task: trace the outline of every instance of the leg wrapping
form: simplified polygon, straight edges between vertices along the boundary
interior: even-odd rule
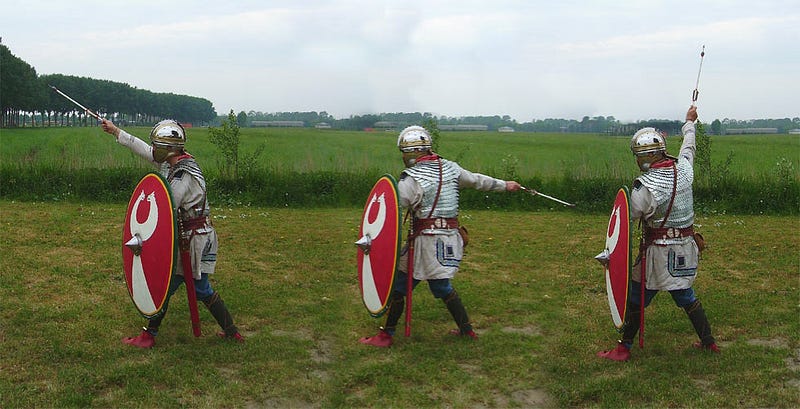
[[[168,305],[167,303],[162,310],[161,313],[149,319],[148,325],[144,330],[154,336],[158,334],[158,330],[167,311]]]
[[[472,326],[464,306],[457,292],[454,289],[450,294],[443,298],[443,300],[456,323],[462,335],[472,331]]]
[[[397,324],[404,311],[405,305],[405,296],[398,292],[393,292],[390,300],[389,309],[387,313],[386,323],[382,330],[386,331],[390,335],[394,335]]]
[[[238,328],[234,325],[232,317],[220,296],[216,291],[209,298],[202,300],[208,309],[225,333],[226,336],[232,336],[238,332]]]
[[[712,335],[711,327],[704,310],[699,300],[697,300],[684,308],[703,346],[707,346],[715,343],[715,339]]]
[[[626,307],[626,316],[622,332],[622,343],[629,347],[631,346],[640,328],[641,310],[641,306],[629,302]]]

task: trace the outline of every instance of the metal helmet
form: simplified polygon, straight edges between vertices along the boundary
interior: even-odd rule
[[[399,135],[397,144],[399,149],[402,153],[404,162],[407,168],[414,165],[419,157],[426,155],[430,152],[432,145],[431,137],[427,130],[420,126],[409,126],[402,130]]]
[[[654,162],[661,160],[667,157],[665,136],[657,129],[650,127],[646,127],[637,131],[632,138],[630,144],[630,148],[632,152],[636,157],[637,163],[642,171],[647,171]]]
[[[153,127],[150,133],[150,138],[153,149],[154,160],[160,163],[165,161],[170,157],[175,156],[184,150],[186,139],[185,131],[181,124],[174,120],[168,119],[159,122]]]

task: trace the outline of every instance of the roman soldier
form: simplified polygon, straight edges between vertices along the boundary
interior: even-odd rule
[[[668,291],[677,306],[684,309],[699,338],[693,346],[708,351],[719,352],[703,307],[692,286],[697,275],[700,253],[693,226],[694,218],[692,183],[694,176],[693,164],[696,150],[695,135],[696,107],[691,105],[686,115],[686,121],[682,128],[683,142],[677,158],[667,154],[665,136],[656,129],[648,127],[638,130],[630,141],[630,148],[642,173],[634,182],[630,197],[631,222],[640,220],[642,227],[642,239],[639,255],[632,268],[630,290],[621,339],[615,349],[596,353],[601,357],[618,361],[627,361],[630,357],[630,351],[634,338],[639,331],[643,311],[659,291]]]
[[[244,341],[219,293],[213,289],[208,277],[215,272],[218,246],[218,239],[210,217],[210,207],[207,199],[206,182],[202,172],[194,158],[185,151],[186,134],[182,125],[173,120],[165,120],[158,123],[151,129],[149,144],[117,127],[111,121],[102,119],[102,127],[104,131],[115,136],[119,143],[158,167],[162,175],[170,185],[175,214],[178,219],[180,239],[190,258],[191,277],[185,277],[182,263],[176,263],[170,283],[166,302],[161,313],[151,318],[139,336],[122,339],[124,343],[143,348],[151,348],[155,343],[155,337],[166,312],[169,299],[186,279],[193,280],[196,298],[204,303],[222,329],[218,336],[235,340],[240,342]],[[180,260],[180,255],[176,255],[176,259]]]
[[[406,168],[401,174],[397,187],[400,206],[407,209],[412,216],[410,234],[399,259],[393,288],[388,307],[386,322],[377,335],[359,339],[360,343],[380,347],[391,346],[397,324],[404,310],[409,269],[412,274],[412,290],[420,281],[426,281],[434,297],[442,300],[458,326],[450,332],[454,335],[477,339],[476,335],[461,299],[451,282],[459,268],[466,242],[465,229],[459,229],[459,193],[461,188],[472,188],[484,191],[518,191],[521,187],[516,181],[505,181],[463,169],[457,163],[444,159],[431,150],[431,137],[427,130],[419,126],[409,126],[399,134],[397,145],[401,153]],[[407,263],[412,252],[413,266]]]

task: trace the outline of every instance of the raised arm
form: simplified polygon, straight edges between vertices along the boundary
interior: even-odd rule
[[[681,157],[686,158],[689,162],[693,164],[696,150],[696,137],[695,122],[698,118],[696,106],[691,106],[687,112],[686,117],[686,121],[682,128],[683,142],[679,154],[679,158]]]
[[[101,125],[104,131],[116,137],[117,142],[124,146],[128,147],[132,151],[144,159],[158,166],[158,163],[153,160],[153,150],[151,145],[119,128],[112,122],[106,119],[102,119]]]

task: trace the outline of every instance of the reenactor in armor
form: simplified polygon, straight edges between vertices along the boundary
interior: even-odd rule
[[[181,238],[188,242],[196,298],[204,303],[223,331],[217,334],[221,337],[243,342],[243,338],[234,324],[231,315],[219,294],[211,286],[209,275],[214,273],[218,246],[218,239],[210,217],[210,208],[206,193],[206,182],[202,172],[194,158],[184,150],[186,137],[184,128],[175,120],[164,120],[155,125],[151,131],[149,144],[117,127],[111,121],[102,119],[102,127],[105,132],[115,136],[118,142],[146,160],[155,164],[170,185],[176,218],[180,219],[179,225],[182,226]],[[169,299],[185,280],[182,263],[177,262],[171,279],[167,299],[162,313],[150,319],[148,324],[138,336],[123,339],[124,343],[143,348],[151,348],[155,343],[155,337],[166,312]],[[180,256],[176,254],[176,259],[180,260]]]
[[[477,339],[460,297],[450,281],[458,270],[466,243],[465,229],[459,229],[459,192],[461,188],[472,188],[483,191],[517,191],[522,187],[516,181],[505,181],[465,170],[456,163],[442,158],[431,150],[431,138],[427,130],[419,126],[409,126],[400,133],[397,144],[407,168],[401,174],[398,184],[399,205],[409,210],[412,216],[412,227],[409,240],[400,257],[387,313],[386,323],[375,336],[362,338],[358,342],[374,346],[385,347],[391,346],[397,324],[404,310],[407,289],[409,246],[413,248],[413,288],[421,281],[426,280],[434,297],[442,300],[458,326],[450,334]]]
[[[627,361],[630,357],[630,350],[634,338],[640,329],[643,299],[645,308],[659,291],[668,291],[677,306],[684,309],[700,340],[692,345],[697,348],[719,353],[719,349],[712,334],[710,325],[704,310],[692,287],[696,277],[702,245],[701,236],[696,239],[693,225],[694,217],[692,184],[694,176],[693,164],[696,150],[695,135],[696,107],[691,105],[686,115],[686,121],[682,128],[683,142],[677,158],[667,155],[664,135],[653,128],[643,128],[636,132],[630,143],[630,148],[642,173],[634,182],[630,198],[631,223],[639,219],[642,225],[642,241],[638,258],[631,271],[630,291],[622,337],[615,349],[598,352],[598,356],[617,361]],[[644,295],[640,277],[644,276]]]

